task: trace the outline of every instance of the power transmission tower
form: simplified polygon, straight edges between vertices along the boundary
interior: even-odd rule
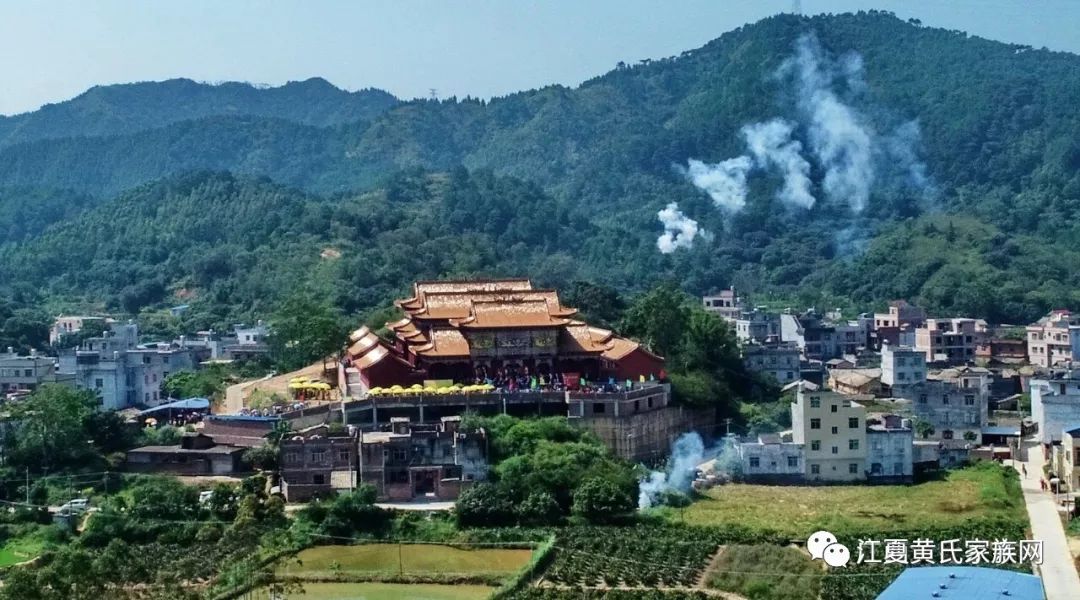
[[[438,90],[435,88],[429,88],[429,93],[431,100],[436,101],[438,100]]]
[[[792,10],[793,14],[802,16],[802,5],[801,0],[793,0],[792,6]]]

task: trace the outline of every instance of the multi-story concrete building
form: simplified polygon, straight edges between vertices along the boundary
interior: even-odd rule
[[[914,435],[910,422],[897,415],[883,415],[878,419],[868,420],[867,429],[867,437],[868,451],[867,456],[868,478],[873,481],[903,483],[912,481],[913,475],[913,451]]]
[[[744,309],[742,298],[737,295],[733,286],[731,288],[721,291],[717,294],[705,296],[702,299],[704,309],[709,312],[716,314],[728,321],[734,323]]]
[[[56,318],[50,330],[49,340],[51,345],[55,345],[59,343],[63,336],[70,335],[80,332],[87,323],[94,322],[100,323],[104,328],[114,320],[105,317],[93,316],[67,316],[61,315]]]
[[[1080,369],[1064,369],[1053,371],[1047,375],[1030,379],[1029,387],[1031,397],[1032,419],[1038,424],[1038,438],[1044,444],[1049,444],[1062,439],[1064,429],[1080,422]]]
[[[755,308],[751,310],[742,312],[735,322],[735,330],[737,338],[743,343],[751,342],[760,343],[781,339],[781,318],[779,314],[769,312],[761,308]]]
[[[935,431],[928,439],[944,440],[961,439],[978,443],[981,439],[981,433],[988,420],[988,392],[978,384],[972,384],[967,388],[960,382],[929,379],[923,383],[905,386],[893,386],[893,397],[911,400],[912,410],[917,417],[930,423]]]
[[[1065,491],[1066,487],[1071,492],[1080,491],[1080,422],[1063,427],[1060,445],[1053,446],[1053,451],[1050,463],[1051,467],[1051,473],[1057,476],[1064,483],[1060,491]]]
[[[856,319],[845,321],[824,317],[811,309],[800,315],[785,313],[781,315],[781,337],[783,341],[796,343],[806,359],[823,361],[846,355],[854,355],[868,346],[873,320],[870,315],[861,315]],[[832,317],[839,317],[839,310],[828,313]]]
[[[0,394],[6,394],[32,391],[42,384],[55,383],[62,383],[73,384],[73,377],[60,375],[57,368],[56,360],[50,357],[40,355],[33,351],[28,355],[22,356],[17,354],[9,346],[6,353],[0,354]]]
[[[924,310],[903,300],[897,300],[889,303],[888,313],[877,313],[873,314],[874,336],[873,347],[879,349],[884,342],[893,345],[913,345],[914,341],[904,339],[908,336],[913,336],[915,329],[924,325],[926,320],[926,315]]]
[[[153,406],[167,400],[160,388],[166,377],[173,372],[193,369],[196,365],[192,349],[179,347],[169,344],[138,345],[138,327],[133,323],[122,324],[114,323],[106,335],[87,339],[78,348],[62,351],[60,357],[60,373],[73,374],[76,387],[95,391],[101,399],[103,408],[117,410],[136,405]]]
[[[793,442],[804,446],[806,459],[806,477],[811,480],[832,481],[850,481],[864,479],[866,475],[867,437],[865,408],[857,402],[831,391],[807,391],[800,386],[795,402],[791,403]]]
[[[745,344],[742,349],[744,363],[749,370],[770,376],[782,385],[798,380],[800,376],[800,351],[794,343],[773,343],[757,344]]]
[[[913,348],[897,346],[887,342],[881,345],[881,383],[889,387],[910,385],[924,382],[927,378],[926,354]]]
[[[358,457],[359,439],[355,429],[332,435],[327,427],[317,427],[283,440],[280,444],[280,458],[281,490],[288,502],[306,501],[316,497],[325,497],[337,492],[355,489],[358,483],[359,464]]]
[[[1031,363],[1045,368],[1065,365],[1073,361],[1080,362],[1080,316],[1065,310],[1056,310],[1026,328],[1028,356]]]
[[[405,417],[391,418],[390,431],[365,432],[361,433],[360,469],[362,481],[375,486],[380,500],[407,501],[420,497],[441,500],[455,500],[463,488],[485,478],[488,470],[486,437],[484,431],[464,431],[460,429],[461,417],[451,416],[442,418],[439,424],[413,424]]]
[[[962,318],[951,318],[949,319],[928,319],[925,325],[916,329],[915,348],[925,354],[927,362],[935,362],[951,364],[963,364],[974,361],[977,350],[983,343],[988,334],[986,321],[980,319]]]

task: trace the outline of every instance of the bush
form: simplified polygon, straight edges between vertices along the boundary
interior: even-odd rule
[[[516,516],[513,504],[509,498],[497,485],[486,482],[481,482],[473,485],[461,493],[455,506],[455,514],[459,525],[465,527],[490,527],[510,525],[515,524]]]
[[[601,478],[593,478],[586,481],[579,486],[574,495],[572,514],[583,518],[591,523],[603,523],[610,522],[619,516],[631,513],[636,509],[636,503],[634,499],[627,491],[611,481]]]

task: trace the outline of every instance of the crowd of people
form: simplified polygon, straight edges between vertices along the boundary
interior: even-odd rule
[[[648,382],[655,382],[657,378],[651,374],[648,378],[640,376],[637,383],[630,379],[620,381],[613,377],[590,379],[585,374],[535,371],[531,372],[528,366],[507,366],[490,369],[483,365],[478,365],[475,370],[474,385],[487,384],[493,386],[495,392],[561,392],[569,389],[577,392],[611,393],[629,391]],[[661,381],[667,375],[661,371]]]

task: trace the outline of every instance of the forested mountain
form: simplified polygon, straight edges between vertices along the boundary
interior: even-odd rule
[[[251,116],[275,118],[318,127],[368,120],[397,104],[397,99],[387,92],[373,89],[350,92],[340,90],[320,77],[276,87],[256,87],[246,83],[228,82],[214,85],[182,79],[153,82],[97,86],[68,101],[47,105],[36,111],[12,116],[0,116],[0,146],[47,139],[122,135],[158,128],[180,121],[217,116]]]
[[[660,279],[674,279],[694,294],[732,283],[749,292],[799,303],[831,302],[867,308],[899,296],[914,299],[937,313],[966,313],[1004,321],[1027,321],[1052,307],[1080,305],[1080,57],[978,39],[875,13],[815,17],[778,16],[736,30],[682,56],[621,66],[576,88],[552,86],[492,100],[392,101],[362,112],[264,101],[260,110],[179,112],[173,123],[133,107],[103,132],[86,123],[75,138],[31,140],[0,149],[0,226],[18,194],[55,200],[65,193],[86,212],[51,210],[30,233],[9,236],[0,256],[0,280],[33,281],[53,297],[103,301],[132,310],[190,298],[204,301],[207,317],[224,319],[259,310],[291,286],[314,285],[351,312],[367,310],[413,278],[467,273],[526,274],[555,285],[586,277],[633,291]],[[691,158],[714,170],[744,163],[745,198],[736,203],[687,169]],[[829,116],[848,116],[839,158],[828,156]],[[662,254],[656,238],[665,230],[657,213],[674,201],[679,219]],[[796,206],[787,200],[794,164],[812,201]],[[867,150],[861,181],[839,167],[854,148]],[[789,136],[768,147],[750,135],[770,128]],[[202,168],[239,175],[182,175]],[[324,247],[333,247],[340,258],[319,258]],[[51,120],[44,110],[19,118]]]

